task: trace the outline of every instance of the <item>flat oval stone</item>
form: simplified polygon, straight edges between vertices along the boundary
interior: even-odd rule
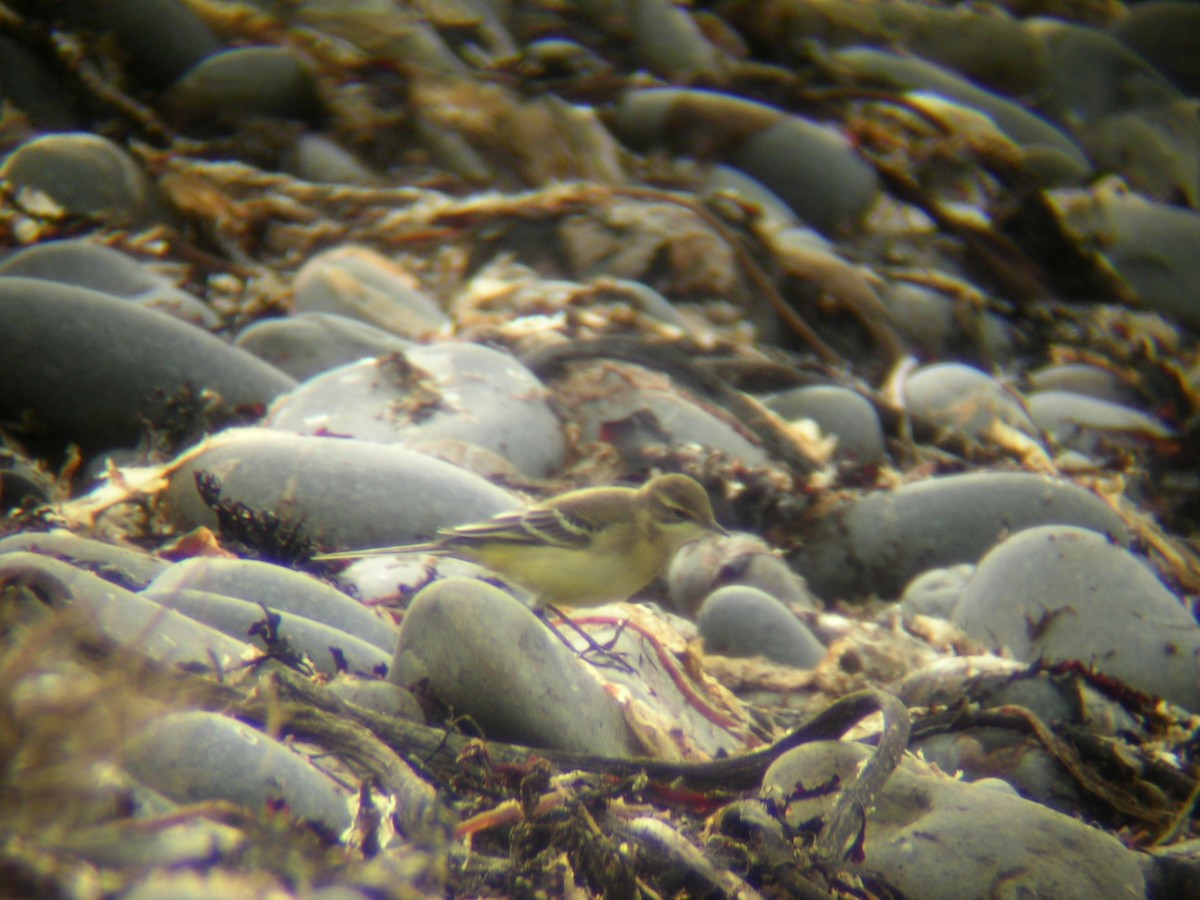
[[[1122,404],[1136,404],[1139,400],[1137,393],[1108,368],[1083,363],[1067,363],[1046,366],[1028,373],[1029,393],[1035,394],[1040,392],[1061,391]]]
[[[582,439],[586,441],[605,440],[616,445],[623,456],[634,457],[649,445],[675,447],[696,444],[721,451],[750,465],[766,464],[768,456],[742,425],[724,411],[704,404],[663,375],[639,366],[613,361],[599,365],[589,364],[574,366],[568,374],[553,381],[555,395],[573,422],[580,426]]]
[[[178,803],[187,804],[219,799],[242,806],[257,816],[282,800],[294,816],[317,823],[337,838],[352,824],[350,793],[282,743],[245,724],[216,713],[193,711],[164,715],[131,737],[122,750],[122,764],[131,775]]]
[[[399,356],[351,364],[314,377],[275,403],[262,423],[269,427],[304,434],[335,434],[384,443],[399,443],[414,447],[452,441],[476,445],[507,459],[519,472],[538,478],[557,474],[563,463],[567,447],[561,424],[547,402],[549,393],[536,376],[508,354],[472,343],[421,346]]]
[[[1069,173],[1072,180],[1081,180],[1091,173],[1091,163],[1076,143],[1065,133],[1050,122],[1013,101],[982,88],[954,72],[916,57],[874,47],[856,46],[836,51],[832,56],[861,79],[881,82],[905,90],[931,91],[978,110],[988,116],[1013,140],[1027,149],[1052,152],[1062,159],[1064,174]]]
[[[975,567],[969,564],[961,564],[951,567],[931,569],[913,578],[905,588],[899,602],[902,613],[907,619],[917,615],[936,617],[949,620],[961,599],[968,581]]]
[[[427,678],[429,690],[453,707],[457,715],[470,715],[489,738],[543,747],[625,757],[639,751],[620,708],[577,654],[551,633],[544,622],[503,591],[472,578],[446,578],[426,587],[417,594],[405,614],[390,680],[405,686]]]
[[[1046,195],[1067,233],[1082,246],[1095,248],[1139,299],[1152,309],[1168,316],[1194,331],[1200,329],[1200,214],[1168,204],[1151,202],[1138,195],[1098,187],[1087,191],[1066,189],[1049,191]]]
[[[766,399],[764,404],[787,420],[809,419],[815,422],[823,432],[837,437],[836,458],[852,460],[865,464],[880,464],[886,460],[883,430],[877,413],[869,401],[850,389],[836,386],[817,385],[792,389]]]
[[[685,545],[673,557],[667,571],[666,578],[669,596],[675,609],[688,616],[694,616],[705,598],[719,588],[732,585],[742,585],[763,591],[781,603],[807,609],[816,609],[817,605],[800,576],[794,571],[758,536],[743,532],[735,532],[728,535],[714,535]]]
[[[1128,543],[1128,532],[1120,518],[1101,498],[1069,481],[1026,473],[982,472],[931,478],[892,490],[871,493],[837,507],[803,533],[803,544],[789,560],[805,576],[811,589],[824,600],[876,594],[887,599],[897,595],[910,578],[926,569],[975,562],[1004,535],[1041,524],[1071,524],[1108,534],[1120,545]]]
[[[291,525],[320,546],[337,549],[377,547],[429,539],[441,528],[485,519],[521,506],[515,496],[458,467],[404,448],[361,441],[296,435],[265,429],[230,429],[189,453],[185,462],[173,473],[163,499],[166,515],[178,528],[217,527],[217,519],[198,494],[194,477],[200,470],[217,476],[223,497],[257,510],[286,511]]]
[[[224,50],[206,57],[177,80],[165,94],[164,101],[176,116],[188,124],[208,131],[234,128],[254,118],[269,118],[314,121],[320,112],[320,105],[311,75],[298,56],[286,46],[239,47]]]
[[[299,381],[303,381],[314,375],[359,360],[408,351],[415,346],[412,342],[358,320],[330,313],[305,313],[284,318],[261,320],[241,331],[235,340],[234,345],[253,354]]]
[[[1064,391],[1043,391],[1030,395],[1027,402],[1030,414],[1037,425],[1058,445],[1090,455],[1096,455],[1115,448],[1130,448],[1173,437],[1175,431],[1153,416],[1125,405]]]
[[[0,180],[8,181],[16,188],[30,188],[48,195],[68,213],[101,217],[116,227],[145,227],[161,216],[163,209],[152,184],[128,152],[108,139],[93,134],[80,132],[47,135],[27,141],[11,152],[0,167]]]
[[[723,587],[710,594],[700,607],[697,618],[698,629],[704,640],[705,652],[730,657],[747,657],[762,656],[776,663],[797,668],[812,669],[824,658],[826,649],[793,613],[776,598],[755,588],[740,585]]]
[[[244,639],[263,650],[271,649],[262,633],[250,633],[264,624],[269,612],[280,614],[276,635],[289,647],[303,653],[322,674],[331,677],[344,670],[355,674],[384,675],[390,662],[390,652],[323,623],[292,613],[284,613],[268,605],[266,612],[259,604],[207,591],[184,588],[163,589],[151,587],[141,592],[141,596],[240,640]]]
[[[1036,428],[1017,395],[980,370],[956,363],[940,363],[923,367],[912,373],[904,382],[903,395],[906,409],[943,429],[964,434],[977,441],[986,441],[990,429],[999,422],[1031,435],[1036,433]]]
[[[4,333],[5,352],[0,355],[0,416],[18,421],[29,412],[48,433],[86,448],[103,449],[134,445],[149,423],[162,421],[169,402],[187,391],[211,390],[231,407],[261,408],[295,384],[287,375],[198,328],[99,292],[37,279],[0,277],[0,331]]]
[[[768,105],[714,91],[678,88],[655,88],[628,92],[617,107],[612,124],[619,137],[638,150],[665,144],[676,152],[715,155],[763,184],[785,202],[803,220],[826,233],[847,226],[862,215],[878,194],[878,180],[873,169],[862,160],[845,136],[835,130]]]
[[[1200,713],[1200,624],[1150,570],[1125,549],[1113,545],[1105,536],[1081,527],[1043,526],[1016,533],[985,555],[968,582],[953,621],[972,636],[996,648],[1004,647],[1020,660],[1078,660],[1146,692],[1160,696],[1191,711]]]
[[[864,870],[905,896],[939,900],[991,897],[1053,897],[1065,900],[1091,900],[1096,897],[1137,899],[1146,897],[1146,886],[1136,854],[1107,833],[1005,790],[956,780],[908,757],[891,773],[865,823]],[[763,779],[762,796],[783,806],[786,821],[794,827],[829,815],[840,793],[830,785],[853,784],[873,749],[853,742],[815,741],[791,750],[771,765]]]
[[[155,88],[165,88],[183,74],[188,68],[221,49],[221,41],[188,6],[179,0],[89,0],[91,2],[64,4],[73,23],[110,36],[115,40],[134,75],[148,86]]]
[[[83,625],[92,633],[161,664],[185,667],[193,671],[209,671],[216,665],[221,671],[228,671],[260,655],[255,648],[148,599],[62,561],[34,553],[19,551],[0,555],[0,586],[15,584],[27,585],[53,605],[65,605],[77,612]]]
[[[389,654],[394,652],[397,632],[393,624],[383,619],[351,597],[309,575],[281,566],[259,561],[210,557],[196,557],[167,566],[147,587],[147,593],[191,589],[225,595],[319,622],[372,644]]]
[[[412,339],[427,338],[447,333],[452,321],[435,301],[422,290],[418,281],[400,266],[369,248],[350,245],[334,248],[315,255],[296,274],[293,301],[296,311],[304,313],[331,313],[359,320],[399,336]]]
[[[140,590],[171,565],[165,560],[136,549],[87,538],[65,531],[51,532],[19,532],[0,539],[0,555],[20,551],[33,552],[67,562],[77,568],[98,573],[106,580],[134,590]]]
[[[15,276],[40,279],[78,286],[129,300],[139,305],[158,310],[207,329],[215,329],[219,324],[219,317],[198,298],[177,288],[168,280],[150,271],[125,254],[111,248],[84,240],[58,240],[31,246],[6,257],[0,265],[0,276]]]

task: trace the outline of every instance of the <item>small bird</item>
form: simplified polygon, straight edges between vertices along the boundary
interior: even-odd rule
[[[627,599],[656,578],[679,548],[710,533],[727,534],[715,520],[707,492],[694,479],[682,474],[665,474],[652,479],[640,488],[614,487],[589,488],[568,492],[521,511],[501,514],[489,520],[439,531],[439,539],[431,543],[329,553],[315,556],[315,560],[349,559],[403,552],[421,551],[474,561],[533,594],[536,608],[594,606]]]

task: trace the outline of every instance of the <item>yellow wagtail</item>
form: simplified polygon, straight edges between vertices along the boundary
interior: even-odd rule
[[[640,488],[598,487],[567,492],[522,511],[502,514],[483,522],[442,530],[436,542],[330,553],[314,556],[315,560],[339,560],[417,550],[474,561],[533,594],[535,607],[585,607],[627,599],[655,579],[679,548],[710,533],[727,533],[715,520],[707,492],[693,479],[683,474],[668,474],[655,477]]]

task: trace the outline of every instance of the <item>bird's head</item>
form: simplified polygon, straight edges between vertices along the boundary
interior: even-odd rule
[[[651,522],[666,541],[676,548],[712,533],[721,534],[727,533],[715,520],[708,494],[700,484],[688,476],[680,474],[667,474],[655,478],[646,483],[641,490]]]

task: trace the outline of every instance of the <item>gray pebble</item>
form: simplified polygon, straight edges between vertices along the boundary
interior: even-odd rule
[[[384,674],[390,661],[389,652],[329,626],[293,613],[283,613],[268,606],[269,613],[280,613],[277,635],[288,647],[305,655],[319,672],[331,677],[344,669],[354,673]],[[256,629],[265,624],[268,613],[259,604],[211,592],[185,588],[157,589],[151,587],[139,595],[174,610],[238,639],[250,642],[264,651],[270,649],[264,633]]]
[[[0,179],[8,181],[17,189],[30,188],[48,195],[68,213],[101,217],[115,227],[146,227],[163,215],[163,208],[153,185],[128,152],[105,137],[83,132],[45,135],[23,143],[6,158],[0,168]]]
[[[874,593],[883,598],[896,597],[910,578],[927,569],[976,561],[1005,534],[1037,525],[1052,523],[1077,525],[1112,535],[1119,544],[1128,543],[1127,529],[1117,514],[1101,498],[1071,482],[1028,473],[980,472],[931,478],[888,491],[876,491],[835,508],[802,534],[804,541],[789,560],[806,578],[811,589],[822,599],[859,597]]]
[[[225,595],[319,622],[374,645],[389,655],[395,650],[396,627],[350,597],[309,575],[281,566],[259,561],[209,557],[197,557],[173,564],[154,579],[147,588],[147,592],[169,592],[181,589],[193,589]]]
[[[349,792],[286,746],[248,725],[215,713],[195,711],[164,715],[130,738],[125,745],[121,760],[130,774],[176,802],[186,804],[220,799],[243,806],[255,814],[263,813],[269,805],[284,801],[294,816],[317,823],[338,838],[352,823]]]
[[[1007,648],[1018,660],[1078,660],[1146,692],[1160,696],[1193,712],[1200,711],[1200,626],[1180,602],[1143,563],[1098,533],[1079,527],[1043,526],[1016,533],[987,554],[980,562],[955,613],[954,622],[972,636],[997,648]]]
[[[906,757],[888,779],[865,822],[864,869],[904,896],[938,900],[1008,896],[1054,897],[1063,900],[1091,900],[1096,897],[1142,899],[1147,891],[1137,856],[1115,838],[1080,821],[1009,793],[952,779]],[[820,741],[806,744],[785,754],[770,767],[763,780],[762,796],[784,803],[786,820],[794,826],[828,816],[840,794],[828,786],[853,783],[873,749],[858,743]]]
[[[368,248],[348,245],[325,251],[309,259],[296,275],[293,304],[298,313],[331,313],[358,320],[405,338],[426,338],[445,333],[449,329],[450,320],[434,299],[426,294],[415,279],[400,266]]]
[[[883,430],[876,411],[868,400],[848,388],[819,385],[793,389],[766,399],[764,404],[787,420],[808,419],[815,421],[822,431],[837,438],[836,458],[856,461],[863,464],[876,465],[886,461]]]
[[[66,606],[78,613],[78,619],[88,632],[159,663],[203,671],[216,667],[227,672],[260,655],[254,647],[214,629],[62,561],[38,554],[20,551],[0,555],[0,585],[24,584],[53,606]]]
[[[390,679],[405,686],[427,678],[430,691],[452,706],[457,715],[470,715],[489,738],[545,747],[613,756],[635,755],[639,747],[625,721],[620,707],[585,663],[524,606],[499,589],[473,578],[444,578],[419,592],[406,612]]]
[[[332,313],[303,313],[284,318],[263,320],[255,323],[238,334],[233,344],[255,355],[299,381],[303,381],[314,375],[361,359],[406,352],[414,347],[413,342],[360,321]]]
[[[674,608],[683,614],[693,616],[707,596],[718,588],[729,585],[745,585],[765,592],[786,605],[816,610],[817,603],[807,589],[803,578],[793,570],[758,536],[742,532],[735,532],[727,536],[717,535],[689,543],[677,552],[669,565],[666,576],[669,595]]]
[[[116,250],[84,240],[62,240],[33,245],[7,257],[0,264],[0,276],[14,276],[42,279],[86,288],[116,297],[127,299],[139,305],[165,312],[187,322],[212,330],[220,324],[217,315],[198,298],[175,287],[171,282],[147,269],[136,260]]]
[[[355,440],[302,436],[265,429],[232,429],[221,433],[191,455],[173,474],[164,496],[164,511],[177,527],[188,529],[202,526],[217,528],[217,519],[197,492],[195,475],[202,471],[217,475],[223,497],[257,510],[283,510],[290,525],[323,548],[355,549],[429,540],[439,528],[478,521],[521,506],[515,497],[484,479],[440,460],[403,448]]]
[[[565,458],[566,444],[561,424],[548,405],[548,393],[539,380],[510,355],[475,343],[420,346],[400,356],[356,363],[315,376],[274,404],[263,422],[264,426],[304,434],[326,433],[372,441],[420,446],[446,441],[465,442],[495,453],[528,476],[545,477],[558,473]]]
[[[134,445],[149,423],[163,422],[170,402],[190,391],[210,390],[230,407],[265,405],[296,384],[288,376],[201,329],[99,292],[38,279],[0,276],[0,331],[4,333],[5,351],[0,357],[0,416],[18,420],[30,412],[50,433],[93,450]]]
[[[785,605],[769,594],[751,587],[729,586],[714,591],[699,608],[697,622],[707,653],[733,657],[747,657],[762,656],[776,663],[802,669],[813,669],[825,656],[825,648]]]
[[[962,595],[966,584],[975,568],[972,564],[961,564],[951,567],[932,569],[922,573],[911,580],[905,588],[900,598],[900,609],[906,618],[919,615],[950,619]]]

